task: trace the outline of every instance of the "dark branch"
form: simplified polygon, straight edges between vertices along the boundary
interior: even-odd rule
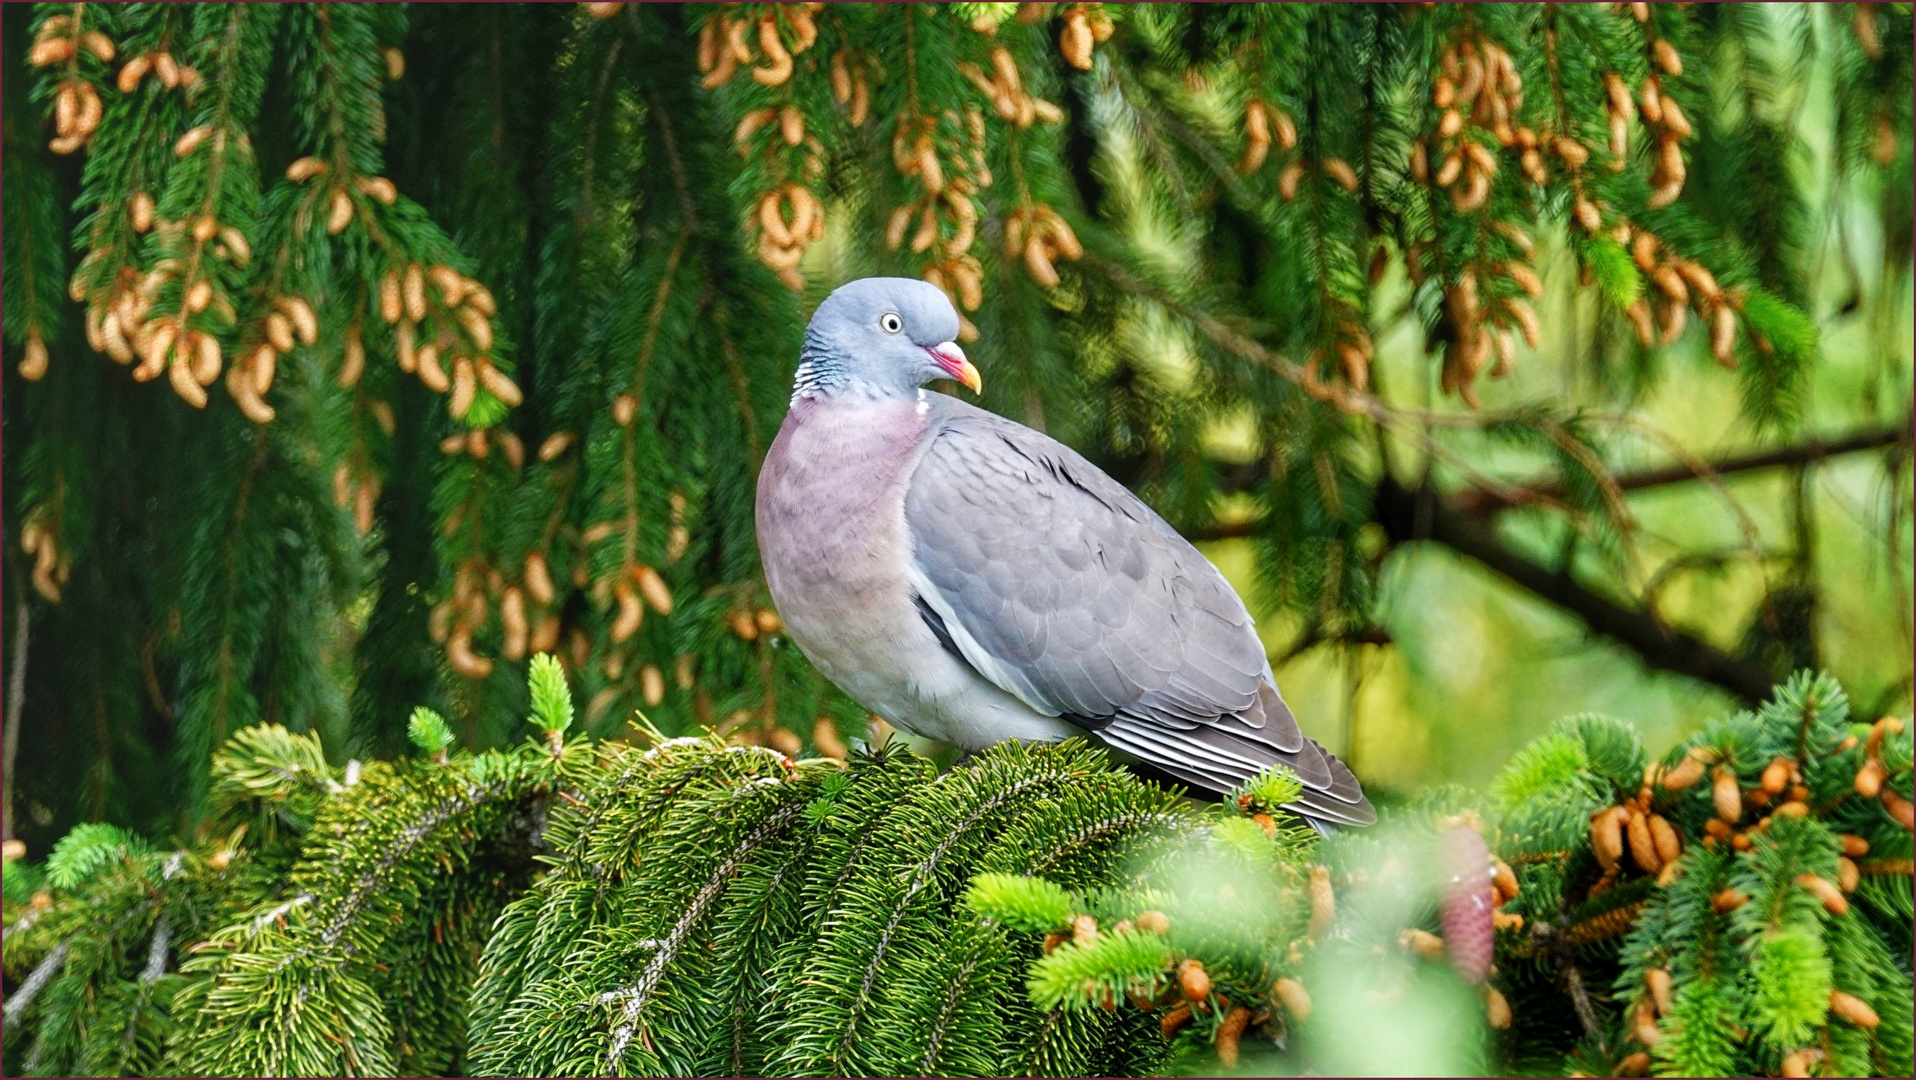
[[[1817,440],[1737,456],[1707,464],[1717,476],[1781,466],[1807,464],[1832,457],[1909,442],[1911,433],[1908,425],[1858,433],[1836,440]],[[1462,512],[1480,515],[1540,501],[1567,498],[1567,493],[1561,482],[1545,480],[1521,485],[1504,492],[1474,489],[1458,493],[1446,500],[1451,508]],[[1704,478],[1695,470],[1681,463],[1615,476],[1616,486],[1627,491],[1679,483]]]
[[[1869,431],[1834,440],[1817,440],[1707,463],[1708,470],[1718,476],[1782,466],[1806,464],[1852,453],[1908,443],[1911,430],[1906,426]],[[1473,488],[1449,495],[1444,501],[1448,510],[1479,516],[1537,503],[1561,501],[1567,497],[1563,484],[1554,480],[1538,480],[1501,491]],[[1614,476],[1616,485],[1625,492],[1703,479],[1703,475],[1684,464],[1677,464]],[[1249,489],[1269,474],[1266,465],[1259,463],[1223,465],[1219,470],[1219,489],[1229,494]],[[1254,521],[1222,522],[1184,534],[1194,542],[1240,538],[1256,532]]]
[[[1761,702],[1785,673],[1771,671],[1763,665],[1728,654],[1687,633],[1667,626],[1650,612],[1625,607],[1584,587],[1568,575],[1534,562],[1505,545],[1490,522],[1452,509],[1433,498],[1406,491],[1387,478],[1374,494],[1377,514],[1393,544],[1424,540],[1435,541],[1477,561],[1525,589],[1581,618],[1590,628],[1631,649],[1652,666],[1719,686],[1752,703]]]

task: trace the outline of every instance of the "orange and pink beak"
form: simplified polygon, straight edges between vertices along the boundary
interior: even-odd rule
[[[966,386],[975,394],[981,392],[982,382],[979,372],[956,343],[949,341],[925,348],[944,370],[954,379]]]

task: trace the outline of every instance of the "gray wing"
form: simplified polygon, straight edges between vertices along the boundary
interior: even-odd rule
[[[1027,428],[949,399],[907,490],[903,512],[912,539],[919,607],[943,643],[985,677],[1042,713],[1064,717],[1111,745],[1199,789],[1223,794],[1274,762],[1291,767],[1306,786],[1295,808],[1313,818],[1367,825],[1375,815],[1349,770],[1302,733],[1276,686],[1247,609],[1216,568],[1136,497],[1066,446]]]

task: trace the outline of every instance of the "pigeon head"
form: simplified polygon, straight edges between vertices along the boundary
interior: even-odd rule
[[[954,340],[960,328],[959,316],[944,292],[927,282],[905,278],[866,278],[848,283],[831,293],[817,309],[808,325],[800,366],[795,378],[794,398],[851,395],[878,398],[912,396],[925,381],[953,378],[977,392],[981,386],[980,375]]]

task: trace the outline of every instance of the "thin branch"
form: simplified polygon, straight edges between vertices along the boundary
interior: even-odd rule
[[[1908,442],[1910,434],[1908,426],[1860,433],[1836,440],[1818,440],[1711,462],[1685,454],[1679,464],[1613,476],[1615,487],[1626,492],[1703,479],[1722,492],[1721,477],[1731,474],[1816,461]],[[1561,506],[1568,493],[1562,484],[1552,478],[1519,483],[1499,481],[1493,486],[1473,487],[1443,498],[1445,509],[1482,518],[1507,509],[1537,505]],[[1241,538],[1256,531],[1255,521],[1232,521],[1185,532],[1186,537],[1194,542]],[[1220,491],[1231,493],[1248,489],[1265,476],[1261,466],[1226,468],[1220,471]]]
[[[1811,463],[1833,457],[1900,444],[1909,444],[1911,427],[1905,425],[1864,432],[1833,440],[1814,440],[1780,448],[1741,455],[1714,462],[1683,461],[1676,464],[1615,476],[1616,485],[1624,492],[1773,467]],[[1465,514],[1484,515],[1549,499],[1559,499],[1566,495],[1562,484],[1553,480],[1538,480],[1496,492],[1475,490],[1460,493],[1447,500],[1448,506]],[[1511,499],[1513,492],[1528,492],[1528,496]]]

